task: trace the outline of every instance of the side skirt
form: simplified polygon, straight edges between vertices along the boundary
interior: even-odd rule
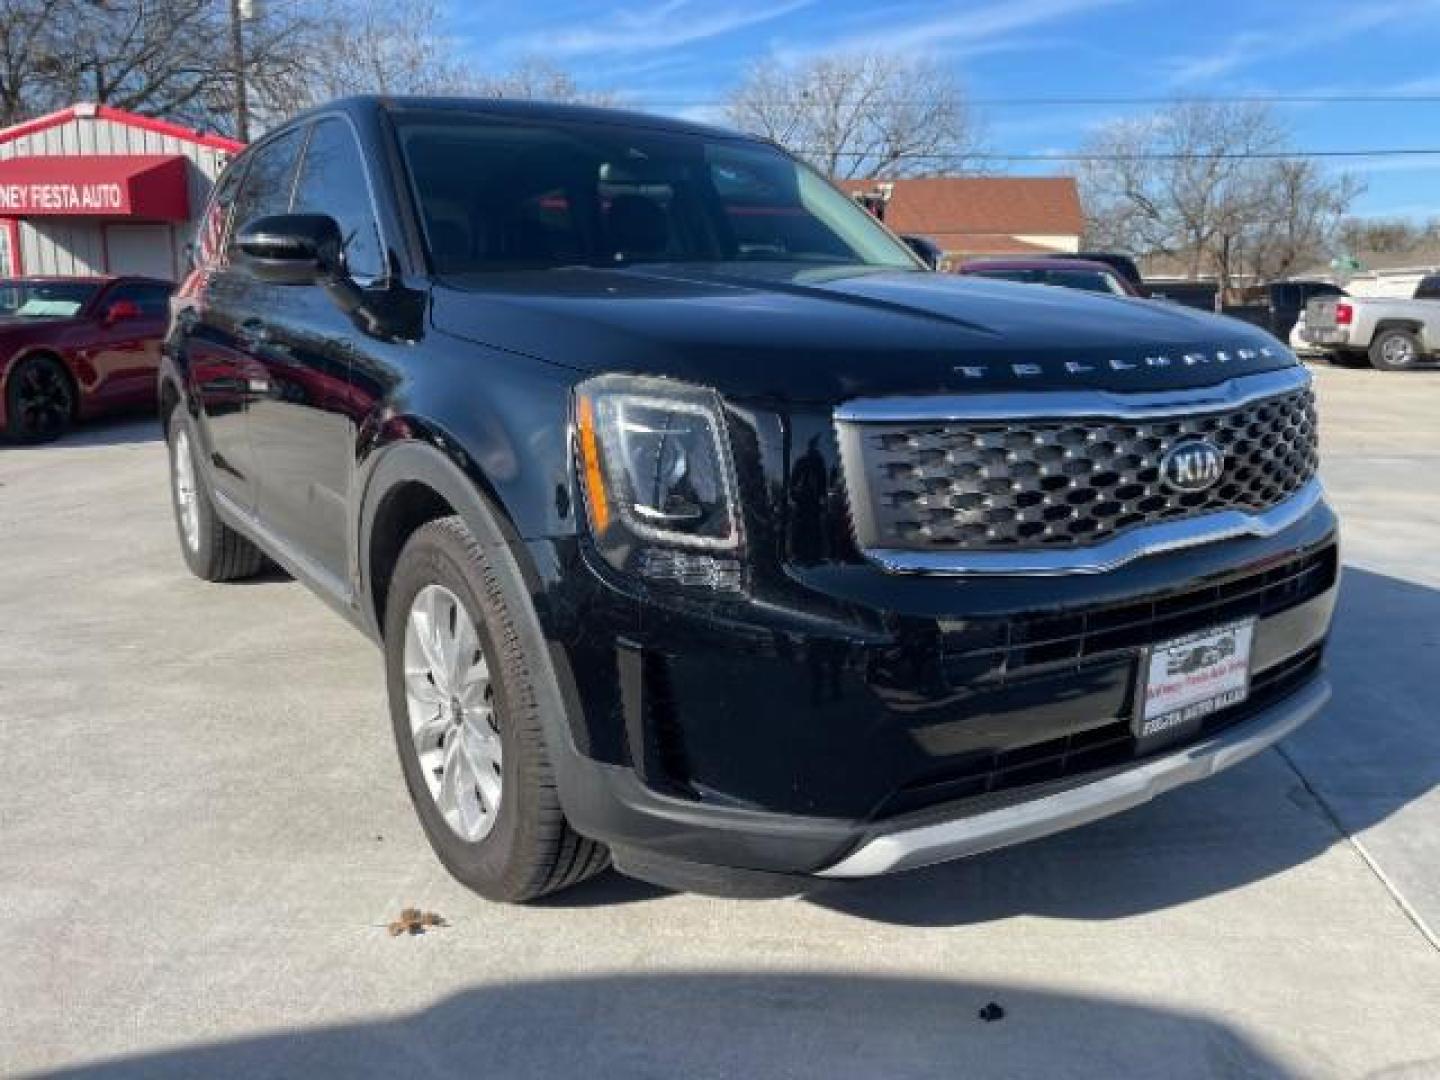
[[[317,563],[302,551],[281,537],[257,518],[237,505],[223,493],[211,491],[217,513],[228,525],[247,537],[284,569],[319,597],[369,639],[374,641],[361,616],[353,589],[337,576]]]

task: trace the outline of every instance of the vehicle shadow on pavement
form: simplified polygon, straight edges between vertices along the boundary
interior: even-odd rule
[[[1436,669],[1440,664],[1440,590],[1380,574],[1348,567],[1327,662],[1334,695],[1325,712],[1279,747],[1210,780],[1178,790],[1125,814],[1028,844],[893,877],[824,886],[809,901],[865,919],[909,925],[952,925],[985,922],[1024,914],[1073,919],[1111,919],[1166,908],[1241,887],[1308,862],[1345,838],[1371,828],[1440,785],[1440,726],[1434,722]]]
[[[162,433],[158,420],[152,414],[140,413],[88,421],[70,430],[54,441],[35,443],[18,443],[0,438],[0,453],[38,452],[50,450],[142,444],[160,441]]]
[[[1049,1076],[1286,1077],[1295,1075],[1227,1025],[1203,1016],[1116,1000],[969,982],[824,974],[739,972],[609,976],[510,983],[469,989],[412,1016],[274,1033],[81,1065],[44,1075],[91,1080],[213,1078],[472,1076],[488,1078],[707,1077],[920,1077]]]

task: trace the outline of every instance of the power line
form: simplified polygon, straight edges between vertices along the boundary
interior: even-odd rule
[[[1386,157],[1412,157],[1440,155],[1440,148],[1340,149],[1336,150],[1202,153],[1170,152],[1147,152],[1132,154],[1100,153],[1000,153],[994,152],[926,153],[922,152],[902,153],[892,156],[870,151],[834,151],[822,148],[786,147],[794,154],[858,159],[877,158],[908,161],[947,161],[1068,162],[1151,161],[1274,160]]]
[[[1075,105],[1096,106],[1195,104],[1219,103],[1224,104],[1385,104],[1408,103],[1431,104],[1440,103],[1440,94],[1272,94],[1219,97],[1194,96],[1144,97],[1076,97],[980,98],[969,99],[972,104],[989,106],[1042,107]]]
[[[1267,94],[1219,96],[1141,96],[1137,97],[1101,96],[967,97],[966,103],[973,106],[996,107],[1109,107],[1199,104],[1440,104],[1440,94]],[[727,99],[698,99],[644,99],[637,103],[640,107],[663,108],[725,107],[732,103]],[[934,99],[925,97],[884,97],[879,102],[886,104],[926,104]],[[816,104],[817,98],[773,99],[765,104],[800,107]],[[832,104],[849,105],[862,104],[858,99],[850,101],[842,99]]]

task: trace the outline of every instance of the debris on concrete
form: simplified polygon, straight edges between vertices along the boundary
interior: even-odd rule
[[[391,921],[388,925],[388,934],[393,937],[405,934],[412,936],[424,934],[428,929],[444,927],[449,925],[442,916],[432,912],[424,912],[416,908],[405,908],[397,919]]]

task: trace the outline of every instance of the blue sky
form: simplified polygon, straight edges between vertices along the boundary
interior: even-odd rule
[[[616,4],[450,0],[448,26],[479,69],[499,71],[528,56],[543,58],[572,72],[583,85],[617,91],[631,107],[708,118],[751,61],[771,53],[787,60],[834,50],[890,50],[925,55],[951,66],[973,99],[1290,95],[1434,95],[1435,102],[1279,104],[1276,109],[1300,149],[1440,148],[1440,0],[1311,0],[1305,3],[1231,0],[1180,3],[1136,0],[629,0]],[[1095,127],[1114,117],[1149,111],[1148,105],[1010,106],[978,104],[990,150],[1007,153],[1061,153],[1077,149]],[[1369,185],[1354,209],[1364,215],[1440,216],[1440,154],[1413,158],[1365,159],[1326,166],[1355,172]],[[1073,165],[999,165],[1009,172],[1069,172]]]

